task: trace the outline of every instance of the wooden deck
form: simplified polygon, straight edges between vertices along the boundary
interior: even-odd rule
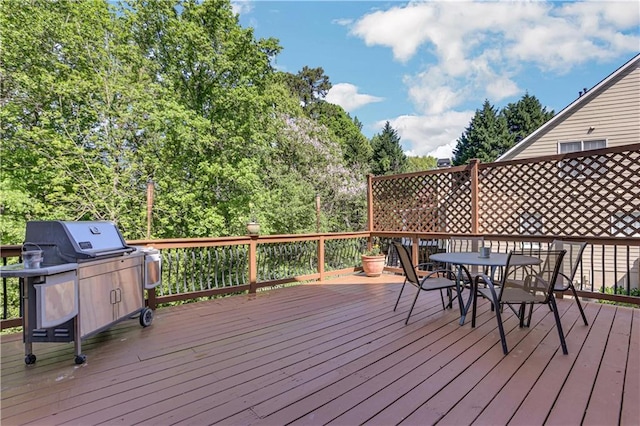
[[[87,364],[73,365],[73,344],[34,344],[37,364],[25,366],[21,335],[2,336],[1,425],[108,424],[181,424],[278,425],[291,424],[380,425],[549,424],[640,425],[640,310],[586,302],[589,327],[583,325],[572,299],[558,301],[570,355],[562,355],[552,314],[544,306],[535,311],[531,329],[520,329],[511,315],[506,322],[510,355],[502,354],[495,318],[487,303],[481,303],[477,327],[458,326],[458,309],[442,311],[438,293],[422,293],[408,326],[403,324],[415,289],[405,292],[397,312],[392,312],[402,278],[391,274],[374,279],[355,275],[325,283],[304,285],[157,310],[153,325],[143,330],[136,321],[126,321],[82,343]]]

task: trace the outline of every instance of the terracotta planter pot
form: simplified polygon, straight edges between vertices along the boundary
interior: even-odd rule
[[[366,276],[372,277],[376,277],[381,275],[383,271],[385,262],[385,255],[380,255],[370,256],[362,255],[362,262],[363,270]]]

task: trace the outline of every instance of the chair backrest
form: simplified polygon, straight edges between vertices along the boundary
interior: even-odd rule
[[[480,248],[485,246],[484,237],[451,237],[449,243],[449,252],[478,252]]]
[[[574,283],[576,273],[581,262],[583,253],[587,244],[586,242],[573,242],[558,240],[554,240],[549,247],[550,250],[566,250],[566,254],[565,254],[558,278],[556,282],[556,289],[561,288],[565,290],[568,289],[571,284]]]
[[[401,244],[400,242],[394,241],[393,244],[395,247],[402,267],[407,280],[413,284],[419,286],[419,279],[415,268],[411,260],[411,257],[408,248]]]
[[[449,243],[449,252],[479,252],[480,248],[485,246],[484,238],[480,236],[481,237],[451,237]],[[479,266],[474,265],[467,267],[467,271],[473,276],[479,274],[483,269]]]
[[[537,265],[527,265],[523,258],[532,256],[530,254],[519,251],[512,251],[509,253],[506,267],[502,282],[502,290],[500,294],[500,300],[503,302],[516,303],[524,302],[541,303],[547,303],[550,296],[552,295],[555,283],[558,276],[566,250],[551,250],[540,253],[541,264]]]

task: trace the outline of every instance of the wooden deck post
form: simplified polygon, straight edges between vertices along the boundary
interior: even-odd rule
[[[249,243],[249,284],[250,286],[249,293],[256,293],[257,289],[257,243],[258,235],[251,235]]]
[[[325,236],[320,236],[318,243],[318,252],[317,257],[318,261],[318,265],[319,281],[323,281],[325,278],[324,264],[325,252]]]
[[[418,235],[414,235],[412,238],[412,258],[414,266],[416,266],[420,263],[419,256],[419,242],[420,240]]]
[[[471,194],[471,231],[474,235],[479,233],[479,184],[478,179],[479,159],[471,159],[469,164],[471,168],[470,172]]]
[[[367,223],[368,221],[367,227],[369,233],[373,232],[373,206],[372,181],[373,175],[369,174],[367,178]]]

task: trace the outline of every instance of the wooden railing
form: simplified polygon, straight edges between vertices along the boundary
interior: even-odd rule
[[[147,292],[147,304],[154,309],[160,304],[196,301],[200,299],[245,292],[253,293],[262,289],[282,284],[321,280],[338,275],[352,273],[361,269],[360,254],[368,244],[370,234],[366,232],[347,233],[209,238],[128,241],[130,245],[152,246],[160,251],[162,258],[162,284],[155,289]],[[18,278],[3,278],[2,283],[2,329],[21,325],[20,284]],[[20,262],[20,246],[5,246],[1,248],[4,264]]]
[[[130,245],[150,245],[160,250],[162,257],[162,285],[147,293],[147,304],[153,308],[166,303],[193,302],[201,299],[246,292],[251,293],[280,284],[322,280],[339,275],[353,273],[361,269],[360,254],[370,240],[379,244],[387,254],[387,272],[402,272],[389,242],[395,239],[413,247],[415,259],[426,263],[431,253],[446,250],[448,239],[454,234],[438,233],[359,232],[351,233],[211,238],[129,241]],[[581,297],[640,305],[637,288],[640,277],[637,264],[640,248],[637,239],[614,240],[601,238],[575,239],[589,242],[578,275],[576,286]],[[2,329],[21,325],[20,287],[18,279],[2,279]],[[544,250],[553,239],[546,237],[484,235],[485,240],[490,242],[493,251],[502,252],[518,249]],[[3,264],[19,262],[20,246],[2,246]]]

